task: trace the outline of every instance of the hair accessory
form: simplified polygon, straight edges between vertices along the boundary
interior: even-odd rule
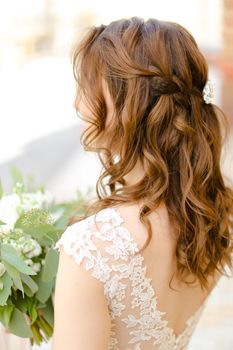
[[[206,104],[212,103],[213,102],[214,92],[214,85],[212,81],[210,80],[208,80],[203,90],[203,97]]]

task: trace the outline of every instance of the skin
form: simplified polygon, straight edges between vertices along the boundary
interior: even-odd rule
[[[60,252],[58,271],[56,279],[54,303],[54,330],[51,350],[62,350],[66,349],[73,350],[81,349],[86,350],[107,350],[109,340],[111,323],[106,299],[104,295],[103,283],[92,277],[89,271],[85,271],[82,265],[78,265],[72,256],[67,255],[62,246]]]

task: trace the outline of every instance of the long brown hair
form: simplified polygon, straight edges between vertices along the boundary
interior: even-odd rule
[[[107,25],[91,26],[79,42],[74,44],[71,53],[74,75],[77,85],[77,99],[84,96],[92,112],[89,128],[82,134],[80,140],[85,149],[97,153],[104,170],[96,184],[97,199],[86,206],[84,216],[77,218],[78,221],[104,208],[123,203],[135,203],[143,199],[144,204],[140,212],[140,219],[148,228],[148,237],[145,245],[139,253],[148,246],[152,234],[151,225],[147,215],[154,211],[162,201],[166,205],[170,218],[178,230],[176,250],[178,278],[184,277],[185,273],[190,273],[199,281],[202,288],[208,288],[208,277],[218,271],[223,274],[227,265],[232,269],[233,190],[225,184],[220,168],[221,149],[229,126],[227,118],[221,109],[212,103],[206,103],[203,98],[203,90],[208,80],[208,66],[193,37],[187,30],[177,23],[159,20],[152,18],[145,20],[136,16],[131,18],[116,20]],[[142,162],[145,172],[144,179],[132,186],[127,186],[123,177],[135,166],[138,159]],[[107,109],[102,87],[102,76],[105,80],[115,107],[114,122],[106,128],[106,119]],[[97,145],[93,146],[92,141],[105,139],[105,146]],[[118,145],[118,156],[113,152]]]

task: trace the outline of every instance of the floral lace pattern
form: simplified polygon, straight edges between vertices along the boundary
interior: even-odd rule
[[[83,264],[84,268],[91,271],[93,277],[104,283],[104,293],[107,299],[112,322],[112,326],[109,346],[108,350],[120,350],[117,338],[118,338],[117,332],[114,328],[114,320],[120,320],[121,324],[124,325],[124,330],[127,334],[128,343],[123,345],[125,350],[143,350],[143,344],[149,342],[152,344],[154,349],[163,350],[186,350],[186,347],[200,318],[202,312],[207,301],[207,298],[201,306],[186,322],[186,326],[183,332],[176,336],[172,328],[168,326],[168,321],[164,320],[161,316],[167,313],[158,310],[157,305],[157,298],[153,289],[150,283],[151,279],[146,277],[147,266],[143,266],[144,258],[140,254],[135,255],[139,250],[138,246],[131,236],[130,232],[122,225],[124,220],[115,208],[104,208],[96,214],[69,226],[67,228],[55,245],[55,250],[63,245],[67,254],[73,256],[78,265]],[[125,301],[127,292],[130,288],[131,292],[130,305],[126,305]],[[131,312],[122,317],[127,306]],[[101,222],[100,228],[97,231],[95,223]]]

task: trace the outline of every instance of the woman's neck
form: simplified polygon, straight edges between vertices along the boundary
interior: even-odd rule
[[[134,185],[140,181],[145,176],[145,172],[142,164],[141,161],[138,160],[135,165],[133,169],[128,173],[124,176],[125,183],[127,186],[131,186]]]

